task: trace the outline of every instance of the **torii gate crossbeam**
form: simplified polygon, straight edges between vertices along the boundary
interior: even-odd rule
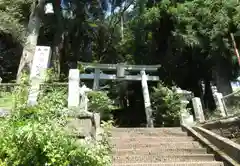
[[[86,74],[81,74],[78,69],[71,69],[69,73],[69,81],[73,79],[75,79],[75,83],[69,84],[69,92],[76,93],[76,85],[80,83],[80,79],[90,79],[94,80],[93,89],[98,91],[99,87],[99,80],[118,80],[137,81],[141,81],[144,100],[145,110],[147,123],[147,127],[153,127],[153,122],[151,105],[147,81],[159,81],[159,77],[157,76],[152,76],[146,75],[146,71],[152,72],[156,72],[160,66],[161,65],[137,65],[115,64],[98,64],[84,63],[79,64],[85,69],[94,69],[96,73]],[[125,70],[132,71],[139,71],[140,73],[141,74],[135,75],[125,75]],[[117,70],[116,74],[105,74],[100,72],[105,70],[106,71],[112,71]],[[69,93],[69,98],[72,98],[71,94]],[[73,96],[77,97],[77,94]],[[78,76],[76,75],[78,72]],[[70,87],[73,86],[74,84],[74,87]]]

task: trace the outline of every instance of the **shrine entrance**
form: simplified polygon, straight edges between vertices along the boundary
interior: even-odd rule
[[[100,64],[84,63],[80,63],[82,69],[88,73],[80,73],[80,80],[93,80],[93,90],[101,90],[100,84],[100,80],[106,80],[127,81],[141,81],[141,85],[142,93],[141,91],[143,97],[146,122],[147,122],[147,127],[153,127],[152,112],[149,94],[148,85],[148,81],[159,81],[159,77],[158,76],[150,75],[151,72],[151,74],[157,72],[160,65],[129,65],[121,63],[119,64]]]

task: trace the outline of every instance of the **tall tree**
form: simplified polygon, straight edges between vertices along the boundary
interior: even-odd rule
[[[24,70],[29,73],[31,68],[32,61],[34,56],[35,48],[37,44],[38,40],[39,32],[41,25],[42,17],[44,12],[44,8],[46,0],[35,0],[32,5],[31,10],[31,12],[29,18],[29,22],[27,28],[26,40],[25,42],[23,51],[19,66],[17,74],[17,81],[20,81],[21,75]]]

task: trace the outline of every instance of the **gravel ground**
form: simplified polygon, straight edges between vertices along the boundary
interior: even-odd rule
[[[238,126],[230,127],[226,129],[210,130],[213,132],[226,138],[230,139],[235,142],[239,144],[240,144],[240,125]]]

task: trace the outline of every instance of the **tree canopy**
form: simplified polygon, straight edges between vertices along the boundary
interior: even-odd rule
[[[62,10],[55,5],[55,15],[43,15],[38,43],[42,45],[48,45],[59,48],[54,57],[57,61],[60,68],[58,72],[66,75],[69,68],[77,65],[77,61],[97,62],[106,63],[127,62],[133,64],[162,64],[159,74],[165,82],[169,83],[174,82],[183,87],[186,79],[190,83],[185,87],[191,89],[192,84],[202,79],[212,79],[212,74],[213,70],[220,62],[224,62],[228,75],[232,79],[236,75],[237,61],[231,40],[230,33],[234,34],[239,31],[240,3],[236,0],[177,0],[173,1],[169,0],[93,0],[89,1],[79,0],[72,0],[69,10],[73,13],[73,18],[62,18],[61,13],[57,13]],[[0,33],[3,35],[9,34],[12,41],[18,41],[24,48],[24,34],[26,34],[29,17],[33,9],[31,4],[40,1],[25,1],[21,0],[13,1],[0,0],[0,21],[1,19]],[[2,59],[6,59],[7,54],[1,54]],[[237,44],[240,39],[236,34],[235,36]],[[21,56],[19,49],[16,55]],[[18,66],[18,62],[10,65]],[[17,71],[11,71],[13,75]]]

